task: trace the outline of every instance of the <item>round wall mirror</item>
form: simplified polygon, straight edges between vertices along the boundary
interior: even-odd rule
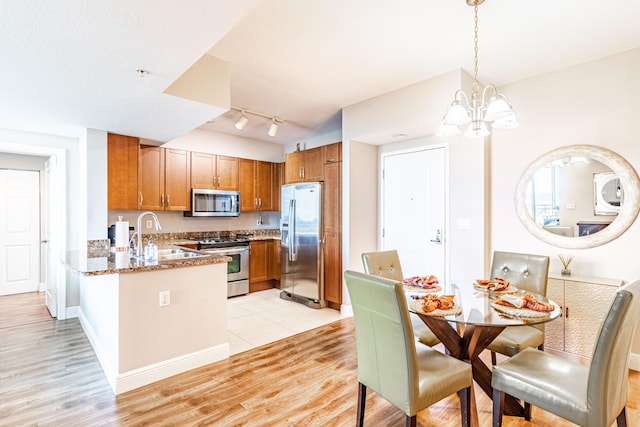
[[[621,235],[635,220],[640,209],[640,181],[636,172],[626,160],[616,153],[602,147],[587,145],[573,145],[556,149],[541,156],[529,165],[519,180],[516,190],[516,211],[522,223],[529,232],[541,240],[554,246],[572,249],[595,247],[611,241]]]

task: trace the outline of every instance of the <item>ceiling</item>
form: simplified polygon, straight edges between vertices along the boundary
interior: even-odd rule
[[[0,128],[25,130],[78,137],[84,128],[100,129],[165,142],[198,127],[286,145],[341,129],[341,108],[396,89],[460,68],[473,73],[473,9],[463,0],[403,0],[394,2],[375,0],[192,0],[186,4],[172,0],[105,0],[97,3],[83,0],[61,0],[54,2],[0,0],[0,41],[3,49],[0,65]],[[640,46],[640,1],[555,0],[519,1],[511,0],[488,0],[479,7],[479,80],[503,85]],[[163,93],[165,89],[206,53],[230,63],[230,105],[284,120],[275,139],[266,135],[270,119],[250,115],[247,127],[241,132],[233,127],[240,113],[232,110],[216,118],[217,108]],[[137,67],[150,71],[146,77],[137,76]],[[442,99],[443,112],[450,99]]]

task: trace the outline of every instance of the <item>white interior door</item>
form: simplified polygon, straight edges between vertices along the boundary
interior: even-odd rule
[[[39,171],[0,170],[0,295],[5,295],[37,291],[39,286],[40,256],[40,230]]]
[[[446,205],[446,153],[443,147],[383,155],[382,222],[383,231],[382,250],[398,249],[404,277],[419,275],[435,275],[441,283],[445,283]]]

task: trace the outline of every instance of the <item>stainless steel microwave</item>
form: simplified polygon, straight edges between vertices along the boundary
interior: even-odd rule
[[[240,214],[240,193],[236,191],[214,190],[208,189],[191,189],[191,211],[184,211],[184,216],[195,217],[237,216]]]

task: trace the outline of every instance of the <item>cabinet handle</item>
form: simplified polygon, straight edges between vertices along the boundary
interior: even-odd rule
[[[565,318],[568,318],[569,314],[569,310],[568,307],[565,307]]]
[[[161,197],[161,207],[164,207],[165,205],[164,198],[164,194],[162,194]]]
[[[139,195],[140,207],[143,203],[143,197],[142,192],[139,192]]]
[[[220,184],[220,177],[218,176],[216,176],[216,186],[219,186]]]
[[[166,203],[167,201],[166,207],[170,207],[170,201],[168,193],[166,197]]]
[[[301,179],[304,180],[305,178],[305,167],[302,167],[301,170]]]
[[[261,198],[259,198],[257,199],[258,203],[258,208],[261,208],[262,206],[262,202]]]
[[[259,207],[258,202],[258,198],[255,198],[254,201],[254,207],[257,209]]]

